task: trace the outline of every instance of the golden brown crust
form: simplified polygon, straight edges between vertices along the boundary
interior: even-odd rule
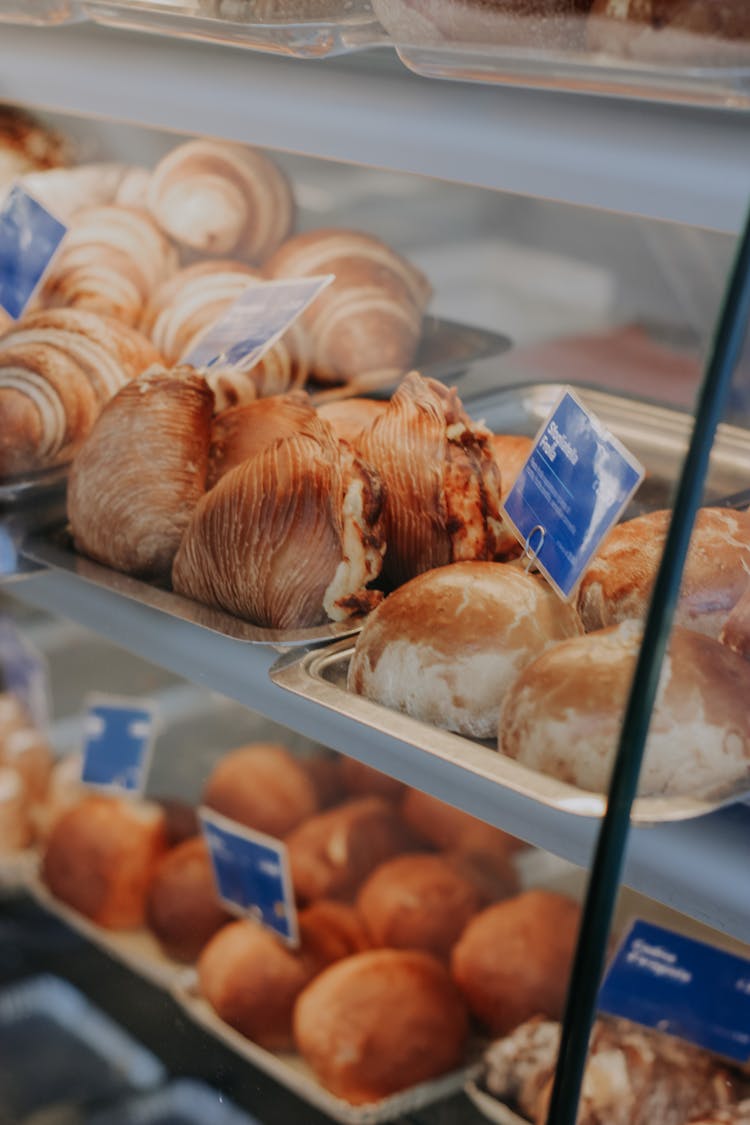
[[[316,414],[305,392],[297,391],[288,394],[277,395],[224,411],[215,417],[212,427],[208,487],[212,488],[227,472],[253,457],[279,439],[298,433],[315,432],[314,423]]]
[[[129,929],[139,927],[144,921],[146,895],[156,864],[166,848],[163,812],[153,805],[134,805],[127,801],[101,796],[87,796],[58,819],[51,830],[42,863],[42,878],[53,895],[101,926],[112,929]]]
[[[183,533],[206,486],[213,395],[204,380],[186,367],[168,372],[154,372],[132,381],[107,405],[73,463],[68,488],[68,513],[76,545],[82,552],[111,567],[142,577],[157,577],[168,574]]]
[[[553,892],[533,890],[489,907],[470,922],[453,950],[451,964],[454,979],[463,993],[473,1013],[493,1035],[505,1035],[534,1015],[544,1014],[554,1018],[561,1018],[580,919],[580,908],[573,900]]]
[[[426,954],[412,951],[378,950],[350,957],[325,970],[300,996],[294,1012],[294,1035],[298,1049],[327,1089],[353,1104],[365,1104],[437,1076],[460,1065],[468,1029],[464,1004],[439,961]]]
[[[383,400],[356,397],[326,403],[318,407],[318,414],[329,423],[338,439],[354,443],[359,436],[387,407],[387,402]]]
[[[205,805],[249,828],[282,838],[318,810],[318,801],[314,785],[302,762],[298,762],[282,745],[257,743],[242,747],[223,756],[214,768],[204,787],[202,798]]]
[[[371,943],[361,916],[354,907],[337,901],[321,899],[302,910],[299,915],[299,924],[301,944],[317,961],[321,968],[344,958],[371,948]]]
[[[230,918],[217,897],[212,866],[206,845],[200,836],[185,841],[168,852],[157,865],[148,892],[146,903],[146,922],[169,956],[185,962],[193,962],[209,940]]]

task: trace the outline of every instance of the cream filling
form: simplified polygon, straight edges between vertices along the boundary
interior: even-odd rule
[[[354,475],[346,491],[342,507],[343,526],[342,543],[342,560],[338,565],[332,580],[324,593],[323,608],[331,620],[346,620],[351,614],[337,604],[340,600],[360,591],[379,574],[382,566],[382,551],[366,545],[365,539],[370,530],[365,526],[364,510],[364,482],[361,477]]]

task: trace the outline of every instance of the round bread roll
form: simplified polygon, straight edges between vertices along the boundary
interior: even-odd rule
[[[500,714],[498,745],[501,752],[529,767],[588,790],[606,793],[642,635],[641,626],[635,622],[624,623],[568,641],[544,654],[522,673]],[[709,794],[750,773],[750,713],[746,705],[750,686],[750,668],[743,658],[715,640],[700,633],[675,626],[664,662],[638,787],[639,796]]]
[[[204,787],[203,804],[249,828],[282,838],[319,808],[314,784],[306,770],[283,746],[259,743],[242,747],[224,756],[214,769]]]
[[[466,851],[476,850],[485,851],[498,855],[508,855],[525,846],[524,842],[420,790],[409,789],[405,795],[401,808],[403,818],[412,831],[437,848]]]
[[[218,899],[210,857],[204,840],[199,836],[185,841],[168,852],[159,862],[149,889],[146,904],[146,923],[170,957],[182,961],[193,962],[209,940],[231,918]]]
[[[437,855],[412,854],[399,856],[379,866],[361,888],[357,898],[357,906],[374,946],[421,950],[445,961],[468,921],[477,913],[482,903],[480,895],[472,881],[465,877],[447,860]]]
[[[323,404],[318,409],[318,414],[329,423],[338,439],[352,442],[383,412],[387,405],[387,401],[354,397]]]
[[[297,1047],[327,1090],[353,1104],[366,1104],[449,1071],[461,1062],[468,1029],[465,1005],[442,965],[430,955],[413,951],[377,950],[352,956],[325,970],[300,996],[294,1011],[294,1034]]]
[[[357,641],[348,676],[349,689],[367,698],[431,724],[477,738],[489,738],[495,735],[500,704],[519,672],[553,642],[581,634],[582,628],[575,609],[560,600],[544,580],[508,563],[465,562],[438,568],[415,578],[389,596],[365,622]]]
[[[543,1014],[559,1020],[562,1015],[580,920],[580,909],[577,903],[563,895],[543,890],[532,890],[487,908],[470,922],[452,951],[451,968],[454,979],[463,993],[473,1014],[496,1036],[505,1035],[534,1015]]]
[[[347,792],[353,796],[378,796],[390,800],[399,800],[406,788],[403,783],[353,758],[341,757],[339,767],[342,783]]]
[[[730,612],[750,584],[750,513],[717,508],[702,508],[697,514],[683,577],[675,623],[717,638]],[[660,563],[671,516],[670,511],[656,511],[620,524],[612,531],[586,571],[580,587],[578,605],[585,629],[591,631],[631,618],[644,619],[648,608],[651,592]]]
[[[320,967],[318,960],[303,948],[295,951],[284,945],[275,935],[252,920],[240,920],[225,926],[209,941],[198,961],[199,986],[201,993],[222,1019],[248,1038],[271,1050],[284,1050],[292,1045],[292,1011],[298,995]]]
[[[312,955],[321,966],[329,965],[344,958],[371,948],[371,943],[362,918],[354,907],[340,902],[321,899],[299,913],[299,927],[302,947]]]
[[[364,879],[382,862],[409,848],[413,839],[391,804],[378,797],[365,797],[350,801],[338,807],[310,818],[293,831],[286,840],[294,890],[298,899],[303,902],[313,902],[320,898],[351,899]]]
[[[42,878],[54,896],[103,927],[114,929],[138,928],[144,921],[146,896],[157,862],[167,848],[163,812],[157,805],[91,794],[61,815],[51,830],[42,864]]]

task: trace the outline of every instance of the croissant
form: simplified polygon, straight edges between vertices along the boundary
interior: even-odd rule
[[[152,296],[142,318],[141,326],[169,362],[175,363],[183,359],[205,331],[219,319],[250,285],[257,284],[262,278],[257,271],[239,262],[219,260],[196,263],[181,270],[161,285]],[[216,395],[218,409],[257,397],[280,393],[304,383],[308,375],[307,336],[299,322],[295,322],[283,338],[274,345],[251,371],[238,373],[234,383],[236,398],[213,369],[206,373]]]
[[[28,314],[0,339],[0,478],[41,470],[68,461],[89,432],[102,407],[126,383],[160,358],[150,342],[131,328],[84,310],[58,309]]]
[[[339,383],[357,379],[362,389],[391,381],[401,375],[412,363],[421,334],[422,317],[431,295],[430,284],[421,272],[383,243],[367,234],[346,230],[316,230],[299,235],[286,242],[266,264],[266,273],[275,278],[335,274],[335,281],[316,298],[302,317],[312,339],[314,376],[322,383]]]
[[[198,505],[183,538],[172,569],[173,589],[208,604],[223,608],[258,625],[280,629],[313,627],[330,618],[338,621],[372,608],[382,596],[365,588],[380,572],[384,547],[381,524],[383,497],[378,476],[346,447],[338,443],[327,425],[316,418],[308,430],[280,439],[226,474]]]
[[[233,255],[255,263],[263,262],[291,231],[294,217],[294,203],[290,185],[282,171],[260,151],[243,146],[208,140],[195,140],[176,147],[155,168],[148,191],[148,207],[162,229],[183,248],[207,255]]]
[[[295,433],[317,434],[317,416],[305,392],[296,391],[285,395],[273,396],[227,410],[217,415],[213,421],[209,459],[208,488],[213,487],[222,476],[238,465],[254,456],[280,438],[285,438]]]
[[[404,379],[388,406],[356,440],[356,450],[379,472],[386,490],[385,513],[386,556],[383,571],[391,582],[398,585],[426,571],[455,561],[495,559],[503,543],[504,531],[500,513],[501,476],[491,452],[489,431],[469,420],[455,391],[413,372]]]
[[[176,263],[175,251],[145,211],[114,205],[106,205],[81,210],[74,216],[60,251],[52,263],[41,290],[40,303],[46,306],[69,306],[86,308],[136,326],[152,290],[175,269]]]
[[[188,368],[177,368],[169,372],[161,370],[144,374],[124,387],[107,406],[73,462],[68,488],[68,514],[76,546],[84,553],[113,568],[144,578],[157,578],[168,574],[181,537],[206,486],[213,394],[203,378]]]

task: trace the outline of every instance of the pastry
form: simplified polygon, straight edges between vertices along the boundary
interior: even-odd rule
[[[193,512],[206,487],[213,394],[203,379],[185,367],[170,371],[154,370],[127,384],[106,407],[73,462],[68,487],[68,514],[77,549],[110,567],[141,577],[152,578],[168,575],[173,558]]]
[[[17,771],[6,766],[0,766],[0,854],[17,852],[27,847],[32,842],[32,829],[29,814],[29,803],[22,777]]]
[[[498,749],[524,765],[590,791],[606,793],[642,635],[640,625],[631,621],[566,641],[547,651],[523,671],[501,709],[498,731]],[[747,662],[720,643],[700,633],[675,626],[661,673],[661,683],[653,713],[638,788],[639,796],[673,796],[719,792],[750,774],[750,715],[747,708],[750,672]]]
[[[403,783],[353,758],[342,756],[339,763],[340,778],[345,789],[351,796],[379,796],[389,800],[398,801],[406,789]]]
[[[750,584],[750,513],[718,508],[703,508],[698,511],[691,538],[675,619],[677,624],[717,638],[732,609]],[[653,586],[660,563],[671,516],[670,511],[656,511],[625,522],[614,528],[591,562],[580,585],[578,605],[585,628],[589,632],[630,618],[645,619]]]
[[[426,953],[398,950],[377,950],[350,957],[324,970],[301,994],[294,1009],[294,1036],[297,1047],[322,1084],[335,1095],[353,1104],[366,1104],[438,1076],[461,1064],[468,1028],[465,1006],[441,963]]]
[[[343,620],[371,609],[382,596],[366,588],[380,573],[384,545],[381,529],[382,493],[378,476],[346,447],[338,443],[325,423],[317,420],[317,433],[296,433],[279,440],[222,477],[198,505],[184,535],[171,572],[174,589],[201,602],[222,608],[258,625],[275,629],[305,628],[322,624],[326,619]]]
[[[152,290],[176,269],[176,257],[172,247],[145,210],[114,205],[105,205],[79,210],[72,219],[63,243],[46,273],[38,298],[40,305],[84,308],[121,321],[131,326],[137,326]]]
[[[319,899],[299,913],[300,936],[302,948],[308,951],[321,967],[371,948],[371,942],[361,916],[353,906],[334,900]]]
[[[203,789],[202,804],[247,827],[277,837],[284,837],[303,821],[317,812],[318,802],[315,787],[305,768],[283,746],[259,743],[246,746],[224,755],[214,768]]]
[[[254,263],[262,263],[289,234],[294,220],[294,204],[290,185],[282,171],[272,160],[257,149],[214,140],[193,140],[178,146],[165,156],[155,168],[148,189],[148,207],[161,228],[185,250],[213,256],[232,256]]]
[[[431,724],[477,738],[491,738],[496,734],[499,710],[520,671],[555,642],[582,634],[582,627],[575,609],[561,600],[544,580],[514,565],[488,562],[464,562],[442,567],[416,577],[390,595],[363,624],[349,668],[347,686],[352,692]]]
[[[524,845],[520,840],[420,790],[410,788],[405,794],[401,807],[402,817],[412,831],[436,848],[454,851],[486,851],[496,855],[509,856]]]
[[[69,142],[56,131],[45,126],[36,118],[23,109],[9,105],[0,105],[0,188],[31,171],[57,167],[67,162],[71,154]]]
[[[387,407],[387,402],[383,400],[354,397],[325,403],[318,407],[318,414],[330,424],[337,438],[353,443],[359,436]]]
[[[51,829],[42,861],[42,877],[50,892],[64,903],[103,927],[114,930],[138,928],[144,921],[147,892],[158,861],[167,848],[163,813],[157,805],[91,794],[61,815]]]
[[[316,435],[316,413],[304,392],[296,391],[288,394],[276,395],[225,410],[217,415],[212,425],[208,485],[212,488],[227,472],[253,457],[281,438],[286,438],[296,433]]]
[[[542,890],[531,890],[488,907],[470,921],[452,952],[451,967],[453,977],[464,995],[473,1014],[494,1035],[505,1035],[534,1015],[541,1014],[558,1019],[562,1014],[580,921],[580,908],[574,901],[560,894]]]
[[[56,168],[44,171],[32,172],[24,176],[21,182],[23,187],[50,212],[66,224],[70,224],[77,213],[85,209],[113,203],[117,201],[126,204],[126,199],[118,199],[120,188],[130,178],[131,168],[126,164],[110,162],[85,164],[70,168]]]
[[[84,310],[60,309],[28,314],[0,338],[0,479],[40,470],[68,462],[89,432],[103,406],[124,384],[160,358],[147,340],[134,330]]]
[[[488,431],[468,418],[455,391],[413,372],[405,378],[384,412],[361,434],[356,444],[357,451],[379,472],[386,490],[385,517],[386,555],[383,574],[396,586],[426,571],[452,562],[496,559],[505,532],[500,513],[500,474],[492,455]]]
[[[422,317],[431,294],[430,285],[420,271],[384,244],[370,235],[348,230],[324,229],[299,234],[285,243],[266,265],[267,275],[276,278],[335,275],[335,280],[319,295],[301,317],[310,336],[312,349],[312,371],[318,382],[343,383],[356,381],[361,390],[391,382],[411,366],[421,334]]]
[[[231,919],[229,915],[218,899],[211,860],[204,840],[199,836],[185,841],[165,854],[156,867],[148,891],[146,902],[146,923],[169,956],[181,961],[191,962],[197,959],[201,951],[214,934]]]

